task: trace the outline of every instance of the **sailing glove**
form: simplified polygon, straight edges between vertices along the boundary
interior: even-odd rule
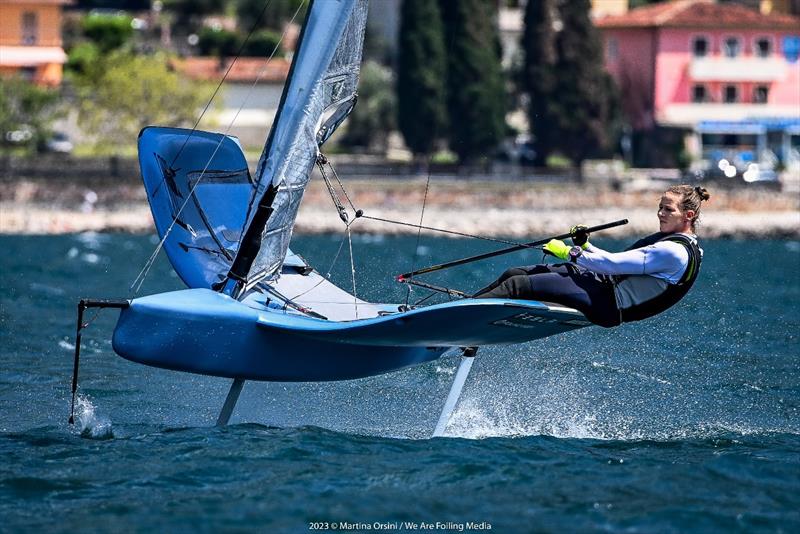
[[[562,260],[568,261],[570,259],[569,255],[570,251],[570,247],[560,240],[552,239],[543,247],[544,254],[549,254],[558,258]]]
[[[570,234],[573,234],[572,241],[573,245],[578,246],[585,250],[588,248],[589,244],[588,239],[590,234],[587,232],[588,228],[586,225],[574,225],[570,230]]]

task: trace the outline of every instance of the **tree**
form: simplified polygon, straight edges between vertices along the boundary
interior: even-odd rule
[[[615,86],[604,67],[603,48],[598,34],[589,17],[590,0],[573,0],[562,2],[554,0],[527,3],[524,45],[526,53],[524,78],[530,98],[528,113],[531,129],[535,137],[539,164],[543,164],[549,154],[559,152],[568,157],[576,167],[586,158],[602,154],[610,148],[614,127],[618,124],[619,104]]]
[[[604,66],[603,49],[600,38],[589,16],[591,7],[590,0],[572,0],[562,4],[560,11],[563,31],[559,32],[556,39],[557,52],[559,57],[556,69],[555,99],[553,103],[556,108],[557,121],[553,133],[561,151],[577,166],[587,158],[604,154],[611,145],[611,130],[618,114],[614,84]]]
[[[302,22],[307,3],[302,0],[271,0],[265,4],[265,0],[236,0],[236,11],[239,22],[239,27],[242,31],[247,32],[254,27],[271,29],[280,31],[285,23],[292,19],[297,11],[296,23]]]
[[[29,82],[16,77],[0,76],[0,143],[13,143],[23,147],[30,152],[49,137],[52,123],[60,115],[58,91],[39,87]]]
[[[468,162],[493,152],[506,133],[505,114],[506,95],[501,63],[500,45],[495,4],[484,0],[440,0],[444,25],[447,61],[447,105],[449,124],[448,136],[450,147],[459,157],[462,162]]]
[[[407,145],[416,156],[429,155],[434,151],[436,142],[446,133],[445,83],[444,78],[446,62],[441,19],[437,3],[429,0],[405,0],[402,5],[399,38],[399,61],[397,73],[398,115],[398,125]]]
[[[101,53],[108,53],[123,46],[130,40],[133,35],[132,18],[126,15],[110,15],[95,13],[85,16],[82,22],[84,35],[97,45]]]
[[[390,70],[373,61],[367,61],[362,65],[358,91],[358,102],[346,123],[346,131],[341,141],[342,145],[363,147],[369,150],[385,153],[387,148],[388,134],[395,129],[396,103],[395,95],[392,86],[392,78]]]
[[[559,19],[556,0],[541,0],[527,2],[524,20],[524,29],[522,46],[524,57],[522,79],[522,86],[528,95],[527,115],[531,131],[536,140],[536,166],[544,166],[548,157],[554,148],[553,138],[548,135],[547,125],[553,123],[551,102],[555,97],[556,74],[555,67],[558,59],[555,46],[556,23]]]
[[[165,56],[136,56],[119,52],[107,57],[97,75],[88,77],[76,77],[75,82],[79,97],[79,124],[84,132],[91,132],[97,147],[101,149],[112,149],[131,144],[142,127],[153,124],[164,124],[176,126],[190,124],[210,92],[204,90],[202,86],[189,81],[170,69]]]

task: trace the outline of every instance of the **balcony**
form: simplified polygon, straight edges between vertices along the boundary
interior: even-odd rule
[[[772,105],[745,103],[689,103],[685,104],[671,104],[666,106],[657,114],[656,122],[664,126],[693,127],[698,123],[704,121],[739,121],[751,119],[777,117],[797,117],[798,113],[797,107],[792,105]]]
[[[689,73],[693,82],[773,82],[783,80],[787,74],[787,65],[785,60],[781,58],[763,58],[745,57],[734,58],[713,57],[709,58],[695,58],[690,62]]]

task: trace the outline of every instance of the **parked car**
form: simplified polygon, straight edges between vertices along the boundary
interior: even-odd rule
[[[55,132],[50,139],[45,142],[44,151],[48,152],[64,154],[71,154],[74,148],[74,146],[67,134],[60,132]]]

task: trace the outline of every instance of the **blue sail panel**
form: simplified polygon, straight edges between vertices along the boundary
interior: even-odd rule
[[[139,135],[139,159],[141,172],[157,231],[161,239],[169,231],[164,248],[175,271],[190,288],[210,288],[225,277],[237,250],[246,216],[246,206],[254,191],[244,154],[236,139],[222,134],[175,128],[147,127]]]

